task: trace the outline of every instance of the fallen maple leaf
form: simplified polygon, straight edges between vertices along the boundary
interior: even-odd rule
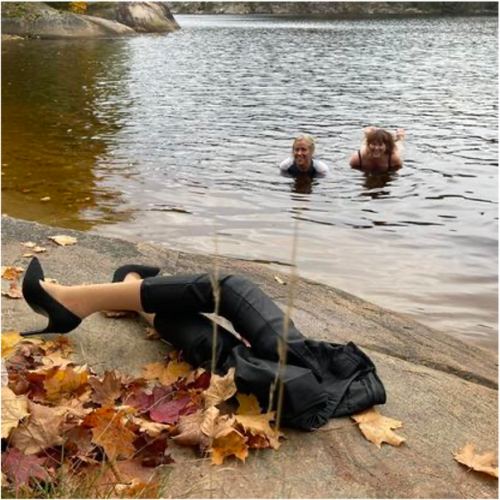
[[[262,409],[261,409],[258,401],[255,395],[252,394],[248,395],[238,392],[236,396],[239,404],[239,406],[237,410],[237,414],[242,415],[258,415],[262,413]]]
[[[92,377],[89,379],[89,383],[93,389],[92,399],[95,403],[99,403],[103,406],[110,406],[114,404],[116,400],[121,396],[122,390],[122,384],[120,380],[113,371],[106,371],[102,380],[96,377]]]
[[[74,237],[69,236],[65,235],[59,235],[55,236],[52,236],[48,238],[61,246],[68,246],[73,245],[77,243],[77,239]]]
[[[1,438],[7,438],[12,430],[18,426],[20,420],[29,415],[28,408],[28,399],[24,396],[16,396],[12,390],[7,387],[1,387]]]
[[[9,331],[11,332],[3,332],[1,335],[1,357],[3,358],[15,352],[17,348],[17,344],[23,340],[19,332]]]
[[[234,380],[235,372],[235,368],[230,368],[225,376],[223,377],[216,375],[212,375],[209,387],[204,394],[205,407],[208,408],[216,405],[232,397],[236,392],[236,386]]]
[[[20,299],[23,298],[22,292],[17,283],[18,282],[11,282],[10,285],[9,290],[3,290],[1,291],[1,295],[6,296],[10,298],[16,299]]]
[[[197,411],[198,407],[194,405],[190,396],[185,396],[178,398],[180,399],[165,398],[161,396],[157,397],[158,391],[162,388],[154,387],[153,394],[155,401],[152,406],[149,414],[151,419],[156,422],[175,425],[183,415],[188,415]]]
[[[215,433],[216,425],[216,420],[219,415],[220,410],[215,407],[212,407],[204,411],[199,411],[191,415],[183,416],[180,420],[176,429],[177,434],[173,439],[179,444],[185,446],[198,446],[201,448],[207,448],[212,442]]]
[[[85,418],[84,424],[92,427],[92,442],[102,447],[110,460],[114,460],[119,457],[127,459],[132,457],[136,451],[133,442],[136,438],[135,434],[122,423],[120,414],[110,407],[105,407],[96,410]]]
[[[34,250],[35,253],[42,253],[47,251],[47,249],[45,247],[35,246],[33,250]]]
[[[169,432],[174,428],[170,425],[164,424],[156,422],[152,422],[139,417],[132,416],[131,421],[139,427],[140,431],[145,433],[152,437],[157,437],[162,433],[167,431]]]
[[[151,363],[144,366],[144,379],[151,380],[158,379],[162,385],[167,386],[176,382],[181,378],[185,377],[192,371],[192,367],[188,364],[183,362],[179,362],[175,360],[170,360],[167,366],[161,362]]]
[[[81,395],[87,389],[88,373],[85,367],[79,367],[78,369],[70,367],[66,367],[66,369],[56,371],[54,376],[45,381],[43,384],[47,394],[47,400],[52,401],[59,400],[66,397],[70,397],[76,395]]]
[[[249,452],[245,437],[235,429],[228,429],[219,434],[213,441],[211,449],[212,455],[212,463],[218,465],[222,464],[225,458],[233,455],[244,462]]]
[[[378,411],[373,407],[350,417],[359,424],[360,429],[367,439],[380,448],[383,441],[394,446],[399,446],[406,440],[393,432],[392,429],[402,428],[403,424],[402,422],[384,416],[378,413]]]
[[[1,277],[7,280],[14,281],[18,280],[20,276],[24,269],[22,267],[14,266],[1,266]]]
[[[168,447],[168,437],[167,433],[156,437],[152,437],[147,435],[142,435],[134,441],[134,445],[138,450],[134,458],[140,460],[142,465],[146,467],[155,467],[162,465],[174,463],[173,459],[166,451]]]
[[[46,458],[40,458],[32,456],[23,455],[17,448],[11,448],[2,454],[2,470],[14,483],[18,487],[28,483],[31,478],[35,478],[44,481],[49,479],[48,473],[42,466],[46,463]]]
[[[30,415],[29,420],[23,425],[18,427],[12,432],[11,439],[12,445],[26,455],[31,455],[36,454],[49,447],[62,444],[63,440],[61,434],[61,426],[63,419],[57,408],[53,408],[34,403],[30,401],[28,406]]]
[[[482,472],[492,476],[498,478],[498,466],[494,467],[493,463],[498,463],[493,452],[489,452],[482,455],[476,454],[476,445],[470,444],[466,444],[463,448],[454,454],[455,460],[476,471]]]
[[[236,423],[240,425],[245,433],[249,432],[253,436],[261,436],[267,439],[269,446],[276,450],[280,448],[279,438],[283,435],[271,427],[270,422],[275,419],[274,412],[258,415],[236,415],[235,418]]]
[[[31,248],[32,249],[36,247],[38,245],[34,242],[30,241],[26,242],[21,243],[21,245],[27,248]]]

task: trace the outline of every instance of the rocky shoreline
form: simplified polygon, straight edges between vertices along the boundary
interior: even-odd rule
[[[453,460],[453,454],[467,443],[476,444],[483,453],[498,448],[498,357],[495,352],[467,344],[418,323],[403,315],[386,310],[337,289],[302,279],[296,285],[293,319],[302,332],[309,337],[339,343],[353,341],[367,353],[374,362],[387,390],[387,403],[376,408],[384,415],[404,422],[404,427],[397,432],[407,440],[400,448],[385,445],[380,449],[367,442],[349,418],[331,420],[328,426],[312,433],[285,429],[286,440],[278,452],[264,450],[248,458],[246,463],[231,461],[228,467],[215,467],[196,456],[193,450],[172,445],[170,449],[175,460],[168,482],[170,497],[270,498],[498,498],[498,482],[482,473],[470,472]],[[65,284],[108,282],[117,266],[127,263],[147,263],[159,266],[164,274],[212,271],[214,259],[208,255],[197,255],[171,250],[159,245],[139,243],[42,225],[2,216],[2,265],[26,267],[29,261],[21,242],[32,241],[46,248],[46,252],[38,254],[47,276]],[[162,360],[169,348],[164,342],[147,339],[140,321],[132,319],[111,319],[95,314],[68,336],[76,349],[76,360],[100,371],[111,368],[137,376],[144,364]],[[220,271],[242,274],[254,281],[283,308],[287,308],[290,276],[253,262],[219,258]],[[3,297],[2,302],[2,330],[28,330],[43,325],[44,318],[33,313],[24,301]],[[74,246],[58,246],[48,238],[57,234],[69,235],[78,239]],[[2,290],[8,289],[10,283],[2,278]],[[199,487],[192,490],[194,477]]]

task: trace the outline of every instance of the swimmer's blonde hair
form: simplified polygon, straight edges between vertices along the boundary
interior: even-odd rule
[[[312,154],[314,154],[315,148],[315,140],[312,136],[308,135],[298,135],[294,140],[292,147],[292,152],[294,151],[295,145],[298,141],[303,140],[307,143],[310,149]]]

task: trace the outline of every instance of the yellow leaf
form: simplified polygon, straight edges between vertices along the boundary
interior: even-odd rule
[[[28,415],[29,415],[28,408],[28,399],[24,396],[16,396],[12,390],[7,387],[1,387],[1,438],[7,438],[9,435],[12,429],[16,428],[20,420]]]
[[[236,396],[239,404],[239,406],[237,410],[237,414],[242,415],[258,415],[262,413],[262,409],[261,409],[258,401],[255,395],[252,394],[248,395],[238,392]]]
[[[55,236],[52,236],[48,238],[61,246],[68,246],[73,245],[77,243],[77,239],[73,237],[65,235],[59,235]]]
[[[27,248],[31,248],[32,249],[36,247],[38,245],[34,242],[30,241],[22,243],[21,244],[21,245]]]
[[[268,441],[271,448],[276,449],[280,448],[279,438],[284,436],[271,427],[270,422],[275,419],[274,412],[260,415],[236,415],[235,418],[236,423],[240,425],[246,433],[248,432],[255,436],[257,435],[265,437]]]
[[[234,381],[235,369],[234,367],[229,369],[227,374],[223,377],[216,375],[212,375],[209,388],[205,391],[204,396],[205,407],[208,408],[216,405],[232,397],[236,392],[236,387]]]
[[[380,448],[383,441],[394,446],[399,446],[406,440],[396,434],[392,430],[403,426],[402,422],[384,416],[378,413],[379,412],[373,407],[365,411],[351,416],[359,425],[360,429],[367,439]]]
[[[245,437],[240,433],[234,429],[228,429],[225,433],[214,439],[211,449],[212,453],[212,463],[218,465],[222,464],[225,458],[233,455],[244,462],[249,452]]]
[[[175,360],[172,360],[166,365],[160,362],[148,364],[144,366],[144,378],[148,380],[152,380],[156,379],[160,381],[161,384],[167,386],[188,375],[193,368],[188,364],[183,362],[179,362]]]
[[[71,367],[66,367],[66,369],[57,371],[54,376],[43,382],[46,392],[48,401],[56,401],[66,397],[71,397],[75,395],[79,395],[84,392],[87,387],[88,381],[88,374],[84,366],[77,370]]]
[[[42,253],[47,251],[48,250],[44,247],[37,246],[34,248],[34,252],[37,253]]]
[[[463,448],[454,454],[455,460],[471,468],[476,471],[482,472],[492,476],[498,478],[498,466],[494,468],[493,464],[498,462],[493,452],[489,452],[482,455],[476,454],[476,446],[472,444],[466,444]]]
[[[51,200],[50,196],[47,196],[42,198],[41,197],[40,201],[45,202],[49,201]]]
[[[12,332],[1,333],[1,357],[3,358],[13,353],[17,350],[16,346],[23,339],[19,332],[10,331]]]

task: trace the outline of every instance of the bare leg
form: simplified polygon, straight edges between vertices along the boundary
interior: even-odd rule
[[[154,322],[155,314],[153,313],[146,313],[141,309],[135,311],[140,314],[151,326],[154,326]],[[124,282],[135,281],[141,280],[141,276],[135,272],[131,272],[125,277]]]
[[[73,286],[64,286],[57,284],[41,281],[41,285],[55,300],[82,319],[96,312],[107,310],[127,310],[143,312],[141,304],[140,290],[142,281],[141,279],[129,279],[121,283]]]
[[[397,150],[400,154],[401,154],[404,148],[405,132],[405,128],[401,128],[396,131],[395,138],[395,142]]]

